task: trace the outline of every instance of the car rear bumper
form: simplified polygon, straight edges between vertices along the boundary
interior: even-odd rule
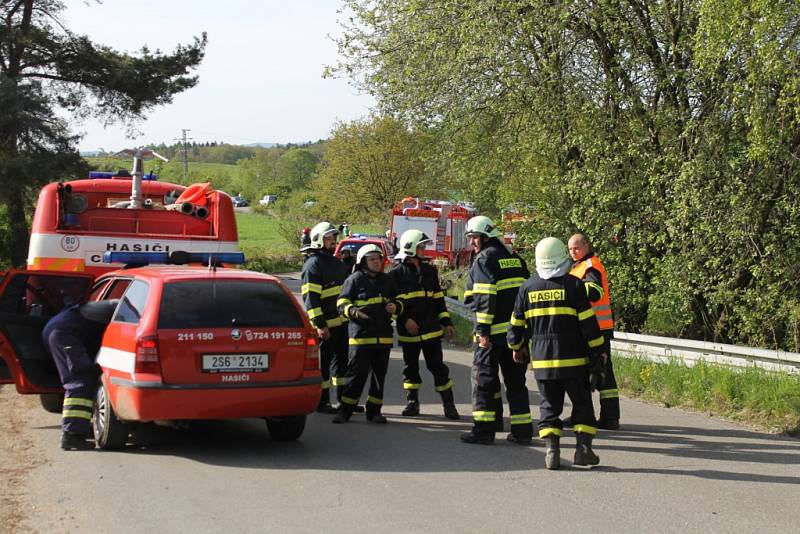
[[[303,378],[299,380],[267,383],[189,384],[164,384],[160,382],[133,381],[114,376],[105,378],[112,404],[119,418],[128,421],[203,419],[230,419],[246,417],[267,417],[309,414],[314,411],[319,401],[322,381],[319,376]]]

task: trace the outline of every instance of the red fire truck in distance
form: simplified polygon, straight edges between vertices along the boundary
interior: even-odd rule
[[[476,214],[474,209],[464,205],[438,200],[423,200],[413,197],[405,197],[393,207],[390,226],[390,240],[396,244],[405,230],[414,229],[424,232],[432,241],[426,245],[425,254],[432,258],[434,262],[452,267],[468,265],[471,250],[464,234],[467,221]]]

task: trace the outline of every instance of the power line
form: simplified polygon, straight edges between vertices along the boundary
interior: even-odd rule
[[[193,138],[187,138],[187,132],[192,131],[189,129],[182,129],[182,138],[175,138],[174,140],[182,143],[182,156],[184,172],[184,182],[188,181],[188,149],[187,140],[193,140]]]

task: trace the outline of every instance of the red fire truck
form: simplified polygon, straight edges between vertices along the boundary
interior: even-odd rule
[[[142,162],[145,157],[158,155],[151,151],[127,151],[133,155],[134,167],[133,172],[91,173],[89,179],[47,184],[40,192],[33,221],[27,263],[30,270],[85,272],[95,276],[123,266],[103,263],[104,252],[168,252],[173,251],[225,253],[240,252],[235,216],[231,200],[227,194],[215,191],[207,184],[196,184],[190,187],[156,181],[154,175],[142,173]]]
[[[427,244],[425,254],[433,258],[434,262],[452,267],[456,267],[468,264],[471,250],[464,235],[467,221],[476,214],[474,209],[464,205],[438,200],[424,200],[414,197],[405,197],[393,207],[390,225],[390,238],[395,244],[405,230],[414,229],[424,232],[432,241]]]

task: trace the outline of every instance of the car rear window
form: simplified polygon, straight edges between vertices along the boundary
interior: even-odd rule
[[[206,280],[202,281],[175,282],[164,285],[159,315],[159,328],[165,329],[178,328],[251,327],[266,327],[299,328],[303,327],[303,320],[291,299],[277,284],[263,281],[231,280]]]

